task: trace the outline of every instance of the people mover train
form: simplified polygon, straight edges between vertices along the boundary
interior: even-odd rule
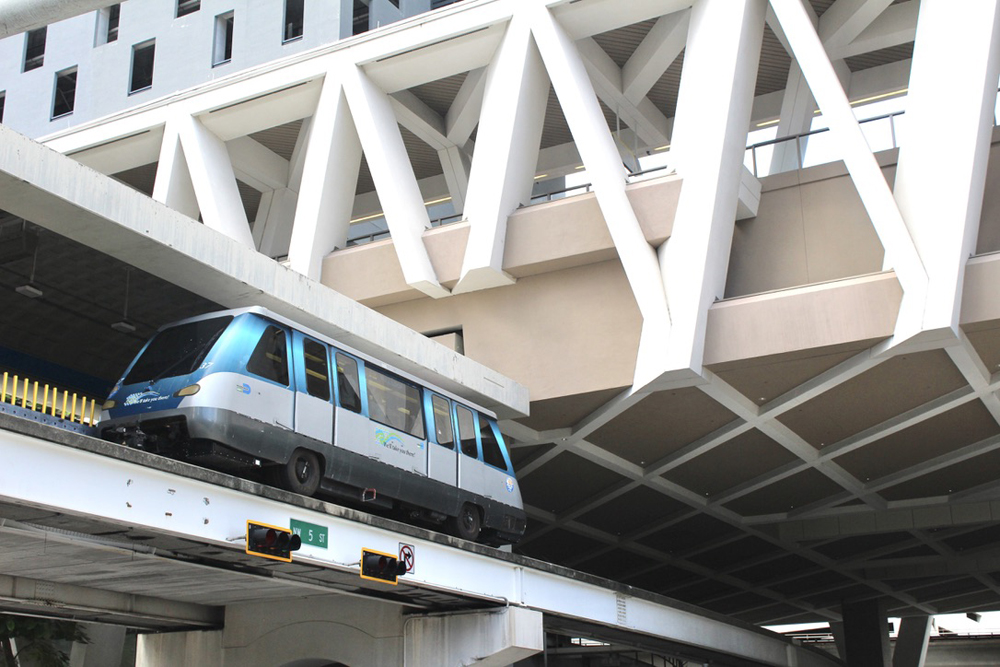
[[[264,309],[257,307],[206,314],[162,327],[144,347],[112,391],[102,410],[100,429],[104,439],[247,476],[262,475],[268,481],[296,493],[311,495],[320,492],[401,512],[412,518],[446,524],[458,537],[495,543],[516,542],[525,530],[525,515],[510,456],[493,414]]]

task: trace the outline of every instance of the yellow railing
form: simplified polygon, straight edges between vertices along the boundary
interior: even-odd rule
[[[33,381],[28,378],[3,372],[0,384],[0,401],[16,406],[73,422],[90,425],[95,424],[99,414],[96,408],[97,400],[66,390],[61,390],[57,387]],[[41,400],[38,399],[41,389]]]

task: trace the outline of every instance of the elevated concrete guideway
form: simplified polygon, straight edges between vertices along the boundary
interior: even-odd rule
[[[541,635],[542,614],[562,628],[583,623],[599,636],[603,627],[620,641],[622,633],[679,655],[737,665],[792,665],[821,667],[836,664],[829,656],[796,646],[778,635],[612,582],[292,494],[7,415],[0,415],[0,540],[4,574],[0,581],[0,598],[29,612],[41,608],[74,617],[158,629],[222,630],[222,648],[227,662],[245,654],[232,637],[246,631],[238,621],[246,606],[288,609],[288,620],[301,621],[302,609],[314,610],[332,601],[335,608],[380,608],[361,629],[384,638],[398,631],[384,618],[417,612],[471,613],[476,610],[511,608],[511,626],[522,628],[497,649],[508,663],[542,649],[524,642],[525,625]],[[248,519],[284,526],[295,520],[329,532],[328,547],[305,543],[289,565],[246,555],[241,537]],[[404,542],[414,550],[414,572],[403,576],[398,587],[368,582],[357,576],[362,547],[395,554]],[[408,650],[419,651],[421,628],[420,620],[402,626]],[[288,659],[306,658],[288,648]],[[59,483],[37,484],[40,475]],[[406,664],[428,664],[418,658]],[[370,659],[352,664],[377,664]]]
[[[106,176],[0,125],[0,200],[7,211],[173,283],[228,308],[261,305],[473,401],[508,416],[528,413],[527,389],[517,383],[285,267],[271,259]]]

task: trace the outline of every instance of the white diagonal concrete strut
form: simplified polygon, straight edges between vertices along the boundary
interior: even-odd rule
[[[855,117],[834,69],[813,26],[799,0],[770,0],[772,7],[815,98],[826,117],[842,151],[845,164],[885,250],[886,263],[894,269],[904,291],[904,295],[895,334],[900,342],[920,332],[927,282],[927,276],[908,230],[877,163]]]
[[[288,254],[289,267],[317,281],[321,274],[323,257],[336,247],[345,245],[361,159],[361,144],[340,82],[332,76],[327,76],[315,113],[308,129],[300,192],[294,218]]]
[[[684,48],[690,16],[690,10],[682,10],[659,18],[622,68],[622,90],[625,98],[633,104],[638,104],[675,60]]]
[[[571,38],[544,6],[534,6],[532,13],[532,30],[580,154],[591,178],[596,196],[643,319],[637,374],[657,374],[664,369],[663,345],[670,329],[670,317],[655,252],[647,242],[625,192],[624,172],[617,149],[609,131],[583,62]]]
[[[701,371],[708,307],[724,293],[743,165],[742,159],[751,110],[765,16],[766,2],[756,0],[734,3],[723,0],[699,0],[692,9],[674,129],[673,152],[677,153],[678,172],[685,178],[671,237],[659,250],[659,259],[671,311],[672,323],[669,345],[669,368]]]
[[[480,128],[469,180],[467,201],[464,210],[464,218],[470,221],[470,231],[459,282],[454,291],[458,293],[511,284],[514,280],[502,270],[508,216],[519,206],[529,202],[538,157],[550,80],[532,37],[527,15],[521,13],[512,18],[497,54],[487,70]]]
[[[439,283],[422,238],[423,232],[430,227],[430,222],[388,95],[375,84],[359,66],[345,64],[340,74],[357,131],[374,181],[379,192],[386,195],[380,199],[406,283],[434,298],[446,297],[450,292]]]

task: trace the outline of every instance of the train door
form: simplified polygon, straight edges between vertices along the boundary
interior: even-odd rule
[[[245,370],[252,376],[256,376],[266,381],[245,383],[237,388],[248,395],[252,402],[252,414],[257,414],[262,421],[270,422],[290,430],[294,429],[294,395],[291,390],[290,373],[290,336],[285,328],[271,322],[264,322],[263,330],[248,359]]]
[[[335,389],[337,402],[334,445],[367,457],[373,457],[373,446],[370,441],[369,424],[364,408],[362,387],[364,367],[355,357],[335,349],[334,358],[337,375]]]
[[[295,432],[326,443],[332,443],[333,433],[333,405],[331,401],[331,390],[328,349],[325,345],[297,331],[293,331],[293,351],[295,382],[295,417],[294,426]]]
[[[426,408],[431,417],[431,428],[429,436],[428,453],[428,477],[452,486],[457,486],[458,465],[451,403],[448,399],[428,391],[430,405]]]
[[[483,481],[483,467],[479,457],[479,450],[477,434],[476,414],[470,409],[460,405],[455,405],[461,454],[457,457],[458,461],[458,486],[462,489],[477,493],[482,493]]]

